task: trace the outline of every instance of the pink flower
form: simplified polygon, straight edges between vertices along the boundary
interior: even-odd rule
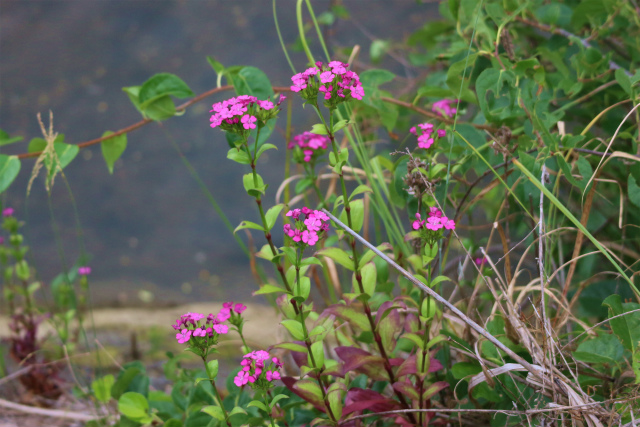
[[[78,274],[85,276],[91,274],[91,267],[88,266],[78,267]]]
[[[332,82],[335,76],[331,71],[326,71],[322,73],[319,75],[321,83],[325,83],[324,84]]]
[[[276,105],[280,106],[279,105],[287,98],[285,95],[281,93],[279,97],[278,103]]]
[[[324,93],[324,99],[326,100],[331,98],[331,91],[333,90],[333,86],[331,85],[330,84],[327,88],[325,85],[321,85],[323,86],[320,86],[319,91]]]
[[[312,215],[305,219],[304,223],[309,231],[313,231],[314,232],[319,231],[322,224],[321,220],[320,220],[316,218]]]
[[[240,371],[234,379],[234,384],[239,387],[246,385],[249,379],[249,374],[245,371]]]
[[[309,208],[305,206],[305,207],[302,208],[301,211],[304,215],[308,215],[312,213],[313,211]]]
[[[314,217],[322,221],[329,221],[330,218],[323,212],[318,210],[314,210],[313,213]]]
[[[284,216],[291,217],[295,220],[297,220],[302,212],[301,211],[300,209],[295,209],[288,211]]]
[[[239,314],[240,314],[246,310],[247,308],[248,307],[240,303],[236,303],[234,307],[234,311]]]
[[[428,149],[432,146],[434,142],[434,138],[430,138],[428,134],[423,134],[419,136],[418,137],[418,146],[419,148]]]
[[[203,314],[189,312],[180,317],[187,321],[189,321],[195,324],[197,322],[205,317]]]
[[[426,224],[426,228],[433,231],[436,231],[442,228],[443,226],[439,218],[431,216],[427,219]]]
[[[207,334],[206,333],[205,329],[200,328],[196,328],[193,332],[193,336],[195,337],[199,336],[203,337]]]
[[[294,233],[292,237],[293,241],[298,242],[300,242],[302,239],[302,234],[300,230],[296,229],[297,230],[293,230]]]
[[[432,107],[432,111],[441,116],[445,115],[446,116],[451,117],[456,114],[457,110],[456,108],[451,106],[452,102],[453,103],[458,101],[456,100],[443,99],[434,103]]]
[[[438,137],[442,138],[442,137],[446,136],[446,130],[442,129],[440,129],[437,131]]]
[[[442,213],[439,208],[435,207],[430,207],[429,216],[434,216],[439,218],[442,217]]]
[[[216,318],[216,320],[220,323],[227,321],[231,316],[230,311],[230,309],[224,308],[219,312],[219,313]]]
[[[447,217],[443,216],[440,219],[441,224],[443,225],[445,229],[447,229],[451,230],[455,229],[455,223],[453,220],[449,220]]]
[[[273,357],[272,359],[272,363],[278,368],[282,368],[283,367],[283,363],[276,357]]]
[[[257,102],[260,107],[266,110],[270,110],[270,109],[274,108],[274,103],[268,100],[260,101],[260,100]]]
[[[347,72],[346,68],[349,64],[343,64],[342,62],[338,61],[330,61],[328,65],[331,69],[331,71],[335,74],[339,74],[339,75],[343,74]]]
[[[229,309],[228,310],[232,309],[233,305],[233,302],[227,302],[223,303],[223,305],[224,310],[225,309]]]
[[[279,380],[281,377],[280,378],[280,373],[277,371],[267,371],[266,376],[266,380],[270,382],[275,380]]]
[[[313,246],[318,240],[318,236],[316,232],[312,231],[305,230],[302,234],[302,241],[310,246]]]
[[[227,325],[215,324],[213,325],[213,329],[216,333],[221,334],[227,334],[228,332],[228,327]]]
[[[10,207],[3,209],[2,213],[3,217],[8,217],[13,215],[14,211],[14,209]]]
[[[254,116],[248,115],[244,115],[241,119],[242,124],[243,122],[243,127],[246,129],[252,129],[256,128],[256,124],[255,123],[258,119]]]
[[[484,256],[480,257],[476,257],[474,261],[476,265],[481,266],[486,262],[486,260]]]
[[[365,94],[362,86],[351,86],[350,88],[352,97],[361,101]]]
[[[318,69],[314,67],[312,67],[305,70],[304,74],[307,76],[313,76],[317,75],[318,71]]]
[[[176,338],[180,344],[182,344],[188,342],[191,336],[192,332],[191,330],[186,329],[182,329],[181,333],[176,334]]]

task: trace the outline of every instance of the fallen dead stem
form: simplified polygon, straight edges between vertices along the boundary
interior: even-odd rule
[[[490,384],[501,374],[507,374],[515,378],[515,374],[511,372],[526,371],[527,376],[519,379],[538,394],[548,396],[552,401],[543,408],[535,407],[525,410],[486,410],[432,409],[425,412],[481,412],[528,416],[534,415],[545,417],[549,414],[559,413],[574,420],[581,420],[587,427],[602,427],[620,419],[620,415],[614,410],[607,410],[602,405],[607,402],[595,402],[579,385],[576,372],[572,369],[573,364],[569,354],[564,354],[555,330],[545,320],[540,305],[532,304],[534,312],[538,319],[539,327],[535,327],[525,322],[520,314],[520,307],[530,293],[535,292],[550,297],[550,301],[557,305],[561,311],[567,310],[568,304],[562,293],[541,285],[539,282],[550,283],[551,277],[547,277],[542,267],[540,275],[524,287],[515,287],[516,278],[525,270],[521,270],[524,254],[520,260],[509,282],[497,274],[497,283],[484,276],[478,266],[472,263],[489,290],[493,293],[495,301],[491,316],[499,312],[511,329],[509,336],[513,335],[531,356],[531,362],[525,360],[442,296],[427,286],[339,220],[327,210],[323,210],[336,224],[366,247],[382,258],[402,275],[449,310],[478,334],[474,345],[477,349],[479,341],[488,340],[516,363],[503,361],[503,365],[485,369],[473,378],[473,386],[486,381]],[[561,230],[543,230],[530,246],[525,250],[525,254],[533,247],[541,245],[538,240]],[[487,254],[483,251],[489,265],[498,273],[495,265]],[[475,357],[483,366],[488,365],[477,351]],[[470,260],[471,255],[460,241],[460,245]],[[370,416],[397,413],[393,412],[366,414]]]

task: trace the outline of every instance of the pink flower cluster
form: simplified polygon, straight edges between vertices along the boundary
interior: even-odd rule
[[[330,138],[325,135],[320,135],[309,132],[304,132],[304,133],[294,136],[293,140],[288,143],[288,149],[292,149],[299,147],[302,151],[304,162],[310,162],[313,156],[321,154],[325,150],[327,149],[330,143]]]
[[[297,243],[302,242],[307,245],[312,246],[316,244],[323,232],[326,232],[329,228],[329,218],[324,212],[303,207],[302,209],[294,209],[287,212],[286,216],[291,218],[295,221],[293,225],[289,224],[285,224],[283,228],[286,235],[290,237]]]
[[[241,387],[249,383],[260,388],[268,388],[272,385],[270,383],[281,378],[279,370],[283,365],[281,361],[276,357],[270,358],[269,352],[262,350],[258,350],[244,355],[241,363],[242,369],[234,379],[235,386]],[[268,364],[270,366],[264,366]]]
[[[455,222],[449,219],[441,213],[440,209],[434,207],[430,208],[429,216],[426,220],[422,220],[420,213],[416,213],[415,217],[416,217],[412,225],[414,230],[418,230],[422,228],[433,231],[438,231],[442,229],[447,229],[451,230],[455,229]]]
[[[83,266],[78,268],[78,274],[85,276],[91,274],[91,267],[87,266]]]
[[[228,326],[223,324],[232,316],[231,307],[229,306],[224,307],[217,315],[210,314],[205,318],[205,314],[188,312],[180,317],[172,327],[177,331],[176,338],[180,344],[188,343],[192,337],[210,338],[214,338],[219,335],[228,333]],[[247,308],[241,304],[236,304],[236,308],[238,305],[241,313]],[[229,305],[234,303],[225,303]]]
[[[14,211],[14,209],[10,207],[3,209],[2,212],[3,217],[9,217],[13,215]]]
[[[237,133],[242,133],[256,128],[256,122],[259,120],[264,123],[268,120],[276,116],[279,110],[275,107],[279,106],[286,97],[281,94],[278,103],[274,104],[271,100],[258,100],[255,96],[243,95],[213,104],[210,112],[214,113],[210,119],[212,129],[218,127],[224,130]]]
[[[430,123],[422,123],[417,126],[420,130],[419,132],[414,125],[410,130],[410,132],[418,137],[418,148],[428,149],[432,146],[435,141],[434,136],[433,138],[434,125]],[[440,138],[446,136],[446,130],[440,128],[437,132],[437,136]]]
[[[434,103],[432,107],[432,111],[438,115],[441,116],[453,117],[456,113],[457,109],[450,104],[457,103],[457,100],[444,99]]]
[[[295,75],[291,79],[293,83],[290,89],[294,92],[303,92],[302,95],[305,99],[309,99],[315,103],[318,93],[322,91],[325,102],[332,99],[333,101],[347,100],[351,97],[360,100],[364,97],[364,90],[360,81],[357,73],[347,69],[349,65],[340,61],[332,61],[325,65],[321,62],[316,62],[315,66]]]

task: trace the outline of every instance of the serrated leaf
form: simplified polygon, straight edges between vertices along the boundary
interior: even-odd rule
[[[120,157],[127,147],[127,134],[123,134],[108,139],[101,142],[101,150],[110,174],[113,174],[114,164]],[[110,130],[103,133],[102,138],[114,134]]]

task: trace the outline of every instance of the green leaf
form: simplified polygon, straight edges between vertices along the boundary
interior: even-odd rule
[[[280,323],[288,330],[292,337],[296,340],[304,340],[305,338],[304,333],[302,327],[299,322],[300,321],[290,319],[286,319]]]
[[[311,358],[312,357],[308,356],[308,360],[309,366],[313,366],[314,368],[321,369],[324,365],[324,358],[325,360],[324,351],[324,345],[323,341],[318,341],[311,344],[311,353],[314,359],[315,365],[311,363]]]
[[[615,72],[615,76],[616,80],[618,83],[627,94],[627,95],[632,96],[632,84],[630,79],[625,70],[621,68],[618,68]]]
[[[310,277],[300,277],[300,282],[298,283],[296,282],[293,287],[293,293],[296,298],[297,302],[303,302],[307,300],[310,294]]]
[[[289,396],[283,394],[279,394],[275,396],[274,396],[270,403],[270,407],[273,408],[277,403],[279,401],[283,399],[289,399]]]
[[[286,293],[286,290],[277,286],[268,284],[263,284],[259,289],[259,290],[253,292],[253,295],[259,295],[275,293]]]
[[[168,73],[158,73],[153,76],[140,87],[138,95],[138,101],[142,109],[145,110],[153,103],[163,98],[168,98],[169,95],[175,96],[179,98],[194,96],[194,94],[185,82],[175,75]]]
[[[207,361],[206,368],[207,374],[209,379],[215,380],[218,374],[218,370],[219,364],[218,360],[214,360]]]
[[[21,163],[17,156],[8,156],[0,153],[0,193],[4,192],[11,184],[15,180],[21,168]]]
[[[479,105],[487,121],[497,122],[516,115],[519,108],[517,104],[515,85],[516,78],[513,72],[488,68],[479,75],[476,81],[476,89]]]
[[[213,405],[209,405],[211,406],[206,406],[201,409],[201,411],[207,414],[220,421],[225,421],[225,418],[224,413],[221,407]]]
[[[354,262],[345,251],[339,248],[334,247],[330,247],[322,250],[318,252],[318,254],[329,258],[333,260],[344,267],[354,271]]]
[[[376,282],[377,273],[376,275],[376,268],[374,263],[369,263],[363,266],[360,271],[361,279],[364,290],[363,292],[372,297],[375,292]],[[355,293],[360,293],[354,272],[352,279],[353,288]]]
[[[323,135],[327,135],[328,133],[326,128],[324,124],[314,124],[310,132],[314,134]]]
[[[269,414],[270,414],[270,412],[266,405],[262,402],[257,400],[253,400],[246,406],[249,407],[256,407],[260,409]]]
[[[227,158],[241,164],[247,164],[247,165],[251,163],[251,160],[249,156],[246,152],[246,151],[236,148],[231,148],[227,153]]]
[[[118,401],[118,409],[121,414],[134,421],[144,424],[150,423],[152,419],[148,412],[149,410],[149,405],[147,399],[142,394],[135,392],[127,392],[120,397]]]
[[[624,349],[617,337],[613,335],[601,335],[601,336],[582,342],[573,354],[574,357],[578,360],[589,363],[602,363],[613,364],[621,360]]]
[[[229,417],[240,414],[247,414],[247,413],[242,407],[236,406],[228,413],[228,417]]]
[[[627,188],[629,201],[638,207],[640,207],[640,186],[638,186],[636,181],[633,175],[629,174],[628,181],[628,186]]]
[[[139,112],[143,114],[143,110],[140,105],[139,98],[139,94],[141,87],[142,86],[132,86],[128,87],[123,87],[122,89],[128,96],[130,100],[134,106]]]
[[[349,201],[352,201],[355,196],[359,194],[365,193],[373,193],[372,189],[368,186],[364,184],[361,184],[353,191],[349,197]]]
[[[175,105],[172,99],[168,95],[156,99],[146,105],[143,109],[143,114],[153,121],[162,121],[167,119],[173,117],[176,113]]]
[[[8,145],[20,141],[24,138],[20,136],[14,137],[10,137],[8,133],[2,130],[0,130],[0,146]]]
[[[127,134],[123,134],[108,139],[101,142],[101,148],[103,156],[109,170],[110,174],[113,174],[114,163],[118,160],[127,147]],[[103,133],[102,138],[114,134],[110,130]]]
[[[225,68],[221,63],[210,56],[207,56],[207,60],[209,64],[217,74],[221,74],[225,69]]]
[[[465,68],[469,68],[473,69],[478,54],[473,54],[468,57],[450,65],[447,74],[446,84],[455,95],[461,92],[461,99],[468,102],[476,102],[476,97],[472,91],[468,89],[470,82],[471,74],[471,70],[467,70],[466,75],[464,72]],[[461,89],[461,84],[462,86],[462,92]]]
[[[266,212],[265,216],[267,227],[267,231],[270,231],[272,229],[276,222],[280,213],[284,207],[284,205],[283,204],[279,204],[272,207]],[[264,144],[267,145],[269,144]]]
[[[262,144],[259,148],[255,158],[256,162],[266,150],[272,149],[276,149],[277,151],[277,146],[276,146],[273,144]]]
[[[267,186],[265,185],[261,176],[257,174],[255,180],[252,173],[243,175],[243,183],[244,187],[248,194],[252,196],[257,197],[264,193]]]
[[[242,221],[234,230],[234,234],[238,231],[242,229],[248,229],[246,228],[255,229],[265,232],[264,227],[260,225],[250,221]]]
[[[256,97],[261,100],[264,100],[274,95],[272,86],[266,74],[256,67],[248,66],[244,66],[238,73],[233,76],[233,84],[237,95],[251,95]]]
[[[371,62],[375,64],[379,62],[389,49],[390,45],[390,41],[381,39],[373,40],[370,46],[370,54]]]
[[[340,120],[340,121],[334,124],[332,132],[334,134],[338,131],[342,129],[349,124],[349,120]]]
[[[109,374],[101,378],[94,380],[91,384],[91,388],[97,400],[104,403],[108,402],[111,398],[111,389],[115,381],[113,375]]]
[[[280,348],[288,350],[298,352],[305,353],[307,352],[307,348],[301,344],[288,342],[283,342],[285,343],[280,343],[273,346],[273,348]]]
[[[364,203],[362,199],[358,199],[350,202],[351,227],[354,232],[359,233],[363,227],[364,221]],[[348,223],[347,215],[345,209],[341,214],[340,219],[344,224]]]

